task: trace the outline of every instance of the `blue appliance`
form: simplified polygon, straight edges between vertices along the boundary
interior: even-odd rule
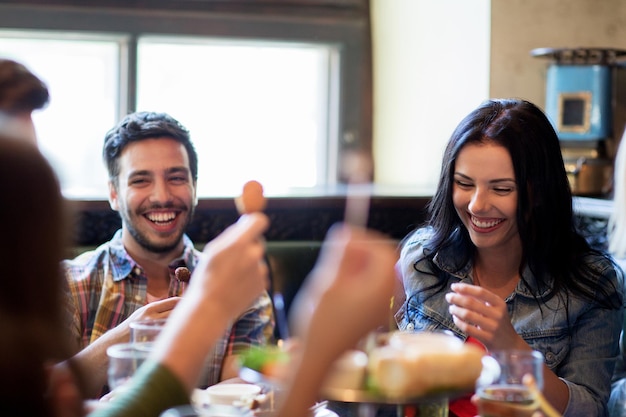
[[[565,166],[573,193],[578,195],[601,196],[610,192],[612,184],[612,155],[607,150],[607,143],[614,140],[614,117],[615,70],[620,64],[620,58],[626,56],[626,51],[606,48],[539,48],[530,52],[534,57],[550,57],[552,61],[547,71],[545,113],[551,121],[559,137]]]
[[[612,98],[611,67],[604,65],[551,65],[547,73],[546,96],[545,110],[561,140],[602,140],[612,136],[612,113],[611,102]]]
[[[626,50],[621,50],[606,48],[540,48],[531,51],[532,56],[552,58],[552,62],[547,71],[545,112],[551,120],[561,140],[568,141],[592,141],[603,140],[612,136],[613,118],[613,71],[620,58],[626,55]]]

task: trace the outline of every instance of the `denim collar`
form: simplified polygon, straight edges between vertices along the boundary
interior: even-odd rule
[[[433,261],[435,265],[443,271],[451,275],[456,277],[460,280],[472,283],[473,281],[472,271],[473,267],[473,261],[471,260],[464,265],[460,265],[457,261],[459,258],[457,251],[453,248],[444,248],[434,255]],[[531,298],[548,296],[553,286],[553,278],[545,274],[544,281],[548,284],[540,292],[537,280],[527,263],[523,269],[522,275],[524,279],[519,281],[514,291],[515,294],[525,297]],[[528,288],[523,282],[528,283]]]

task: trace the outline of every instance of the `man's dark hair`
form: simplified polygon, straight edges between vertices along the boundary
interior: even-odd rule
[[[189,131],[175,119],[166,113],[146,112],[136,112],[128,115],[116,126],[109,131],[105,137],[103,151],[103,158],[107,168],[110,182],[117,185],[117,178],[119,174],[119,167],[118,160],[124,148],[131,143],[147,139],[163,137],[170,138],[182,144],[186,149],[189,160],[191,174],[194,182],[197,182],[198,168],[198,159],[196,151],[190,139]]]

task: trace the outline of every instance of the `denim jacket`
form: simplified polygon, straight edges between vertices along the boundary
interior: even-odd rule
[[[555,296],[540,306],[526,286],[520,280],[514,292],[505,299],[512,324],[517,332],[534,349],[543,353],[547,366],[568,385],[569,393],[569,402],[564,416],[606,416],[612,374],[619,351],[619,338],[623,316],[623,309],[609,310],[575,296],[569,296],[569,307],[566,311],[563,297]],[[428,289],[433,285],[440,283],[440,278],[433,274],[427,262],[422,260],[423,244],[431,236],[428,228],[418,230],[404,241],[397,267],[402,278],[407,299],[396,315],[399,329],[411,331],[449,330],[464,340],[468,337],[455,325],[449,312],[445,294],[451,292],[450,285],[455,282],[472,283],[472,264],[454,265],[459,255],[452,250],[436,253],[434,263],[444,272],[446,281],[443,288]],[[622,277],[605,258],[589,258],[592,267],[602,271],[602,275],[608,280],[612,281],[617,289],[622,289]],[[531,286],[537,283],[529,268],[523,271],[523,277]]]
[[[620,347],[621,353],[618,358],[614,372],[610,399],[609,400],[609,417],[626,417],[626,317],[625,315],[620,340]],[[626,258],[613,258],[623,271],[626,271]]]

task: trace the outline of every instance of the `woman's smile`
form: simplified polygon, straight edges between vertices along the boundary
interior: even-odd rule
[[[505,221],[505,219],[499,218],[481,218],[474,216],[470,213],[468,213],[470,220],[470,222],[474,229],[475,230],[482,233],[486,233],[492,231]]]
[[[520,245],[516,219],[517,209],[517,188],[512,160],[506,148],[491,142],[487,142],[468,144],[460,151],[455,164],[453,194],[453,201],[457,214],[466,228],[475,246],[479,249],[499,249],[507,250],[511,249],[510,245]]]

